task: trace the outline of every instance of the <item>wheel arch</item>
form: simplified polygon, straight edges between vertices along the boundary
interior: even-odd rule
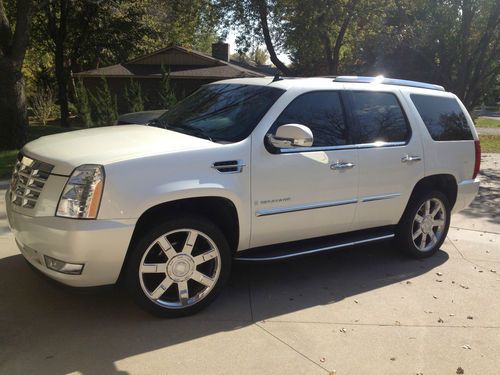
[[[435,174],[433,175],[425,176],[417,182],[413,189],[402,217],[404,217],[410,203],[415,197],[426,192],[433,190],[437,190],[443,193],[448,199],[450,206],[450,211],[452,210],[456,202],[458,190],[457,179],[451,174]]]
[[[142,213],[136,223],[127,251],[120,274],[119,281],[121,280],[131,251],[137,243],[143,233],[156,223],[163,219],[184,213],[199,215],[213,222],[225,235],[231,250],[234,254],[238,247],[240,239],[240,222],[236,205],[229,198],[218,196],[200,196],[173,200],[161,203],[151,207]]]

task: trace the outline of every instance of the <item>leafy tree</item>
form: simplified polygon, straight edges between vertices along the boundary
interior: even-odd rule
[[[434,82],[444,85],[446,89],[456,93],[469,108],[479,103],[482,95],[493,87],[500,71],[500,2],[496,0],[455,0],[451,1],[417,0],[418,1],[402,0],[395,3],[395,7],[388,11],[388,33],[380,36],[379,45],[391,46],[389,50],[378,58],[378,64],[385,67],[390,74],[412,79]]]
[[[92,117],[93,121],[96,126],[105,126],[114,125],[118,117],[116,96],[112,96],[110,91],[109,86],[105,78],[102,78],[102,85],[98,88],[94,94],[90,94],[92,105]]]
[[[91,105],[90,104],[89,95],[86,88],[81,80],[79,80],[76,85],[75,90],[75,101],[79,117],[81,118],[82,122],[85,127],[91,127],[92,125]]]
[[[130,112],[138,112],[144,110],[144,104],[142,96],[142,92],[140,84],[135,80],[131,79],[129,85],[125,89],[125,98],[127,105],[127,110]]]

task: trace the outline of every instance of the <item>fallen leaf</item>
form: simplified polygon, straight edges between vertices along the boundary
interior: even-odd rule
[[[461,284],[460,283],[460,287],[464,288],[465,289],[469,289],[469,287],[465,285]]]
[[[323,356],[320,360],[320,362],[325,362],[325,358]]]
[[[442,318],[439,318],[438,321],[438,323],[444,323],[444,319],[443,321]]]
[[[336,373],[337,375],[336,370],[332,370],[329,374],[330,375],[336,375]]]
[[[448,315],[451,317],[455,316],[455,314],[451,313]]]
[[[439,276],[443,276],[443,273],[439,272],[437,272],[436,275]]]
[[[358,300],[354,300],[354,301],[357,305],[359,302]]]
[[[479,273],[483,273],[483,270],[478,270]]]
[[[395,361],[397,359],[395,357],[391,357],[390,359],[391,361]]]
[[[434,280],[437,282],[443,282],[443,280],[439,279]]]
[[[346,333],[348,331],[344,328],[342,328],[341,327],[340,332]]]
[[[434,299],[438,299],[438,297],[434,295],[433,296]]]
[[[498,272],[496,270],[492,269],[490,269],[490,272],[494,273]]]
[[[466,344],[461,347],[464,349],[471,350],[471,346]]]
[[[467,319],[472,320],[473,320],[473,316],[469,316],[471,315],[467,316]]]
[[[464,374],[464,372],[463,368],[459,367],[458,367],[456,371],[456,374],[460,375]]]

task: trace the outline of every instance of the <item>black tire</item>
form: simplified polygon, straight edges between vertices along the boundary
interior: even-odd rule
[[[152,228],[144,234],[133,249],[126,266],[125,276],[128,289],[137,303],[146,310],[160,317],[172,318],[190,315],[204,308],[213,301],[229,277],[231,265],[231,252],[225,237],[219,228],[207,219],[198,216],[190,215],[174,219],[170,219]],[[220,267],[216,277],[204,279],[214,283],[209,287],[193,279],[175,281],[171,278],[179,277],[176,273],[180,269],[181,273],[188,269],[188,276],[181,275],[182,278],[189,277],[189,273],[198,271],[205,275],[199,268],[206,266],[212,269]],[[148,257],[165,257],[165,269],[161,268],[161,272],[146,273],[140,270],[141,264],[144,268],[149,265]],[[206,254],[208,252],[202,248],[215,245],[219,255],[207,260],[202,259],[203,265],[194,263],[195,255]],[[190,234],[186,230],[186,238],[183,243],[183,229],[191,230],[193,234],[198,231],[197,238],[192,245],[187,245]],[[181,250],[187,246],[192,246],[191,261]],[[178,296],[178,304],[187,303],[193,299],[194,303],[181,306],[173,306],[176,292]],[[171,257],[162,249],[169,246],[175,250],[176,254]],[[205,288],[205,292],[199,292],[204,296],[197,300],[198,294],[189,297],[193,291]],[[181,296],[181,282],[184,282],[186,294],[189,298],[183,300]],[[155,289],[155,281],[147,278],[164,278]],[[167,238],[167,246],[160,246],[159,238]],[[154,302],[152,298],[156,297],[155,290],[163,294]],[[163,267],[163,259],[162,262],[155,262]],[[164,293],[158,288],[165,289]],[[214,251],[211,246],[209,252]],[[172,298],[170,303],[167,297]],[[184,257],[188,260],[179,259]],[[205,236],[213,242],[208,241]],[[169,286],[165,286],[172,282]]]
[[[446,196],[441,191],[430,191],[423,192],[413,197],[409,203],[398,226],[396,234],[396,242],[399,248],[406,254],[415,258],[426,258],[431,256],[436,253],[444,241],[447,235],[450,223],[450,205]],[[431,210],[436,209],[438,201],[442,203],[442,212],[445,213],[441,216],[439,212],[436,215],[436,221],[432,217],[421,223],[415,222],[417,213],[419,213],[419,217],[425,217],[429,215],[420,215],[426,211],[423,205],[430,200]],[[436,227],[432,227],[432,223],[440,222],[441,218],[444,223],[443,228]],[[434,244],[428,227],[435,235],[436,241]],[[413,236],[419,233],[419,228],[421,234],[414,239]],[[422,239],[425,234],[426,238]]]

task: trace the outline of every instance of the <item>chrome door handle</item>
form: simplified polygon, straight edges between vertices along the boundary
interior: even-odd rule
[[[333,164],[331,164],[330,168],[333,170],[339,170],[350,169],[354,167],[356,165],[350,162],[337,162]]]
[[[401,159],[401,162],[405,163],[407,162],[420,161],[423,159],[420,156],[406,155]]]

